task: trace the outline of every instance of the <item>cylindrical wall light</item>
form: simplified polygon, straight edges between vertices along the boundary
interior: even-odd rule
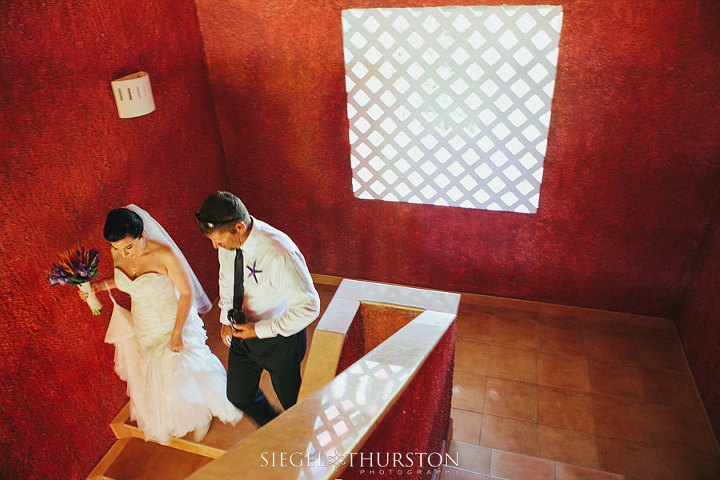
[[[140,71],[118,79],[111,82],[119,116],[121,118],[131,118],[141,116],[150,113],[155,110],[155,106],[148,73]]]

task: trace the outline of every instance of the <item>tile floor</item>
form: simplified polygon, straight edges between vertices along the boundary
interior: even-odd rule
[[[487,479],[600,479],[667,480],[720,479],[720,451],[689,372],[676,331],[670,320],[540,304],[508,301],[487,305],[463,301],[459,310],[452,407],[453,437],[450,449],[462,451],[460,469],[444,469],[442,480]]]

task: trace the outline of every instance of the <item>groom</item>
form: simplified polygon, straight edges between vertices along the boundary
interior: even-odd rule
[[[304,259],[297,247],[288,236],[267,224],[250,216],[241,200],[230,192],[216,192],[205,200],[196,215],[200,230],[218,251],[219,273],[221,335],[224,343],[230,347],[228,357],[227,388],[228,399],[261,426],[278,416],[258,386],[263,368],[269,372],[275,392],[283,408],[287,409],[296,403],[301,381],[300,368],[306,349],[306,327],[319,315],[320,301]]]

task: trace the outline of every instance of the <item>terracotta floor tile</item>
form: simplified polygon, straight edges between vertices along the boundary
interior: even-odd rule
[[[490,344],[458,338],[456,341],[455,364],[455,371],[464,371],[480,375],[486,375],[488,371],[489,360],[490,356]]]
[[[625,366],[614,363],[610,363],[592,360],[588,360],[589,367],[590,389],[592,392],[597,393],[642,399],[643,397],[643,389],[640,369],[636,367]]]
[[[537,348],[538,342],[538,326],[537,321],[533,320],[500,317],[496,316],[493,320],[493,333],[492,342],[495,344],[502,344],[522,348],[527,348],[532,349]]]
[[[538,455],[541,457],[566,463],[570,463],[592,468],[599,468],[599,463],[595,440],[595,436],[591,434],[539,425],[538,428]]]
[[[620,475],[593,469],[560,463],[556,463],[556,480],[623,480],[624,476]]]
[[[538,395],[538,424],[590,433],[594,433],[594,423],[591,397],[584,393],[551,387],[539,386]]]
[[[720,453],[695,390],[676,331],[671,321],[555,305],[539,304],[517,310],[510,299],[504,303],[493,300],[486,302],[460,303],[452,415],[455,445],[463,449],[461,468],[446,467],[443,480],[537,478],[564,480],[720,479]],[[509,452],[543,455],[558,461],[541,464],[555,468],[556,478],[541,468],[527,467],[533,458]],[[609,471],[604,473],[589,469],[592,464]],[[520,462],[507,463],[507,458],[521,458]]]
[[[660,447],[677,443],[682,443],[692,447],[703,453],[711,453],[715,451],[715,441],[713,432],[706,420],[704,414],[701,410],[659,404],[647,403],[647,410],[650,423],[655,439],[656,446]]]
[[[474,444],[479,444],[480,435],[482,427],[482,414],[453,408],[451,408],[451,416],[453,420],[452,427],[452,440],[459,442]]]
[[[662,335],[658,336],[654,335],[644,336],[635,339],[635,345],[637,357],[640,365],[649,367],[669,369],[681,371],[686,371],[685,355],[676,333],[674,331],[672,335]]]
[[[646,368],[641,368],[641,376],[643,387],[645,400],[652,403],[656,403],[679,406],[691,407],[695,407],[699,405],[699,401],[696,396],[694,389],[692,377],[683,371],[678,371],[667,369]]]
[[[537,352],[534,350],[521,349],[493,344],[491,347],[488,368],[488,376],[507,378],[525,382],[537,383]]]
[[[485,397],[484,413],[490,415],[527,421],[536,423],[538,418],[537,414],[538,410],[538,385],[493,377],[488,377],[487,384],[487,389]]]
[[[594,324],[594,328],[605,332],[612,335],[616,335],[626,337],[631,340],[636,337],[644,335],[647,330],[646,326],[640,325],[632,320],[632,315],[622,314],[618,312],[603,312],[598,315],[591,315],[591,319],[587,324]]]
[[[595,425],[595,434],[602,436],[635,441],[648,446],[654,446],[654,435],[647,415],[645,402],[632,399],[599,395],[592,395],[592,403]]]
[[[495,307],[492,314],[497,318],[512,320],[527,321],[532,321],[534,322],[538,320],[538,313],[537,308],[532,308],[524,309],[508,307]]]
[[[615,333],[609,332],[604,328],[592,327],[588,327],[583,330],[584,338],[585,353],[588,358],[613,363],[619,363],[628,366],[633,366],[637,365],[637,361],[635,353],[635,347],[632,338]]]
[[[499,450],[493,450],[491,464],[491,476],[495,476],[509,480],[555,480],[555,465],[553,461],[546,460],[533,457],[506,452]]]
[[[539,353],[538,360],[538,383],[542,385],[547,385],[567,388],[585,391],[589,391],[590,385],[588,366],[587,360],[583,357],[561,354]]]
[[[720,479],[720,452],[700,453],[695,448],[687,446],[683,444],[671,444],[657,449],[660,463],[664,476],[664,480],[684,480],[688,479],[701,480],[715,480]]]
[[[538,455],[538,432],[536,423],[488,415],[484,415],[483,426],[480,441],[480,445],[512,452],[530,455]]]
[[[657,480],[661,478],[661,471],[657,454],[654,448],[641,445],[637,443],[623,440],[611,439],[603,437],[597,437],[597,445],[600,464],[604,470],[625,475],[631,476],[640,480]]]
[[[468,470],[478,473],[489,474],[490,470],[491,453],[491,449],[485,447],[467,443],[451,441],[448,447],[447,453],[454,459],[457,458],[457,468]]]
[[[457,337],[465,339],[490,343],[492,338],[492,329],[493,315],[486,313],[458,312],[458,318]]]
[[[484,313],[493,314],[496,310],[496,306],[491,305],[484,301],[474,301],[471,296],[465,295],[461,295],[461,300],[458,311],[461,312]]]
[[[477,473],[471,471],[450,467],[445,467],[445,465],[442,469],[442,473],[439,480],[490,480],[490,477],[486,475]]]
[[[572,355],[584,355],[585,350],[582,330],[573,325],[546,323],[540,322],[538,325],[539,347],[540,351],[555,353],[562,353]]]
[[[545,323],[561,326],[572,326],[579,327],[585,325],[586,323],[584,319],[584,310],[573,307],[559,305],[545,304],[542,303],[538,311],[538,322]]]
[[[487,383],[487,376],[483,375],[479,375],[461,370],[454,372],[453,380],[452,407],[454,408],[473,411],[482,413],[483,409],[485,395]]]

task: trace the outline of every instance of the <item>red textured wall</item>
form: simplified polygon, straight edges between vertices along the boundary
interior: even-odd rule
[[[383,342],[420,314],[422,310],[405,308],[398,306],[394,306],[361,302],[357,312],[345,335],[336,372],[338,374],[346,369]]]
[[[132,202],[144,207],[165,224],[214,296],[216,291],[216,257],[209,244],[198,232],[192,215],[205,196],[219,187],[226,187],[220,139],[212,104],[194,2],[188,0],[156,3],[142,0],[44,1],[4,1],[0,7],[0,225],[0,263],[3,269],[0,278],[0,376],[3,380],[3,392],[0,396],[0,477],[10,479],[84,479],[112,443],[113,436],[108,424],[126,401],[125,388],[112,371],[112,347],[102,342],[109,313],[94,318],[70,287],[50,287],[45,277],[59,250],[82,245],[101,248],[101,272],[110,273],[110,255],[101,232],[107,210]],[[149,71],[158,110],[137,119],[118,119],[109,81],[139,69]]]
[[[282,228],[298,243],[314,272],[465,292],[472,292],[654,315],[669,315],[678,303],[684,276],[699,245],[710,209],[707,200],[715,196],[720,182],[719,89],[720,44],[717,40],[720,3],[714,0],[677,0],[670,2],[627,0],[570,0],[563,2],[564,16],[552,117],[538,214],[530,215],[355,199],[352,195],[340,17],[342,8],[429,6],[438,3],[408,0],[299,2],[290,0],[252,1],[197,0],[199,17],[233,190],[242,196],[254,214]],[[486,4],[517,3],[546,5],[546,1],[482,1]],[[468,4],[457,0],[441,4]]]
[[[342,473],[342,479],[362,480],[370,478],[428,480],[432,477],[432,468],[428,468],[428,458],[416,454],[422,452],[429,454],[436,453],[442,455],[442,460],[435,454],[429,460],[434,466],[444,461],[443,442],[446,438],[450,413],[453,378],[456,331],[456,322],[454,321],[396,403],[390,410],[377,428],[365,442],[349,466]],[[386,464],[390,467],[381,469],[368,466]],[[402,456],[399,462],[394,461],[398,453]],[[363,464],[360,458],[371,459]],[[412,468],[401,468],[402,464]]]
[[[720,212],[719,210],[710,226],[691,277],[677,324],[696,383],[716,433],[720,437],[720,228]]]
[[[423,6],[431,2],[385,1],[269,2],[197,0],[202,42],[192,1],[142,2],[138,0],[50,1],[3,1],[0,11],[0,240],[0,316],[0,375],[8,381],[1,397],[0,478],[83,478],[111,442],[107,423],[124,401],[124,387],[111,372],[112,349],[101,342],[108,315],[92,319],[71,290],[46,285],[44,276],[57,250],[76,245],[103,246],[100,230],[106,210],[132,201],[146,208],[169,228],[214,296],[216,260],[195,230],[191,215],[207,192],[228,186],[242,196],[254,214],[286,231],[300,246],[313,272],[666,316],[679,305],[688,272],[705,237],[720,179],[720,118],[716,112],[720,97],[720,4],[714,0],[636,1],[567,0],[564,4],[564,23],[539,214],[527,215],[359,200],[352,196],[339,17],[341,8]],[[679,325],[710,414],[718,418],[717,366],[698,360],[703,353],[717,358],[720,335],[709,322],[719,312],[711,285],[717,285],[717,247],[705,242]],[[141,68],[150,73],[158,111],[137,119],[117,119],[109,81]],[[212,105],[203,58],[202,41],[210,64],[209,79],[216,100]],[[232,181],[226,181],[223,149]],[[100,268],[108,273],[107,255]]]

